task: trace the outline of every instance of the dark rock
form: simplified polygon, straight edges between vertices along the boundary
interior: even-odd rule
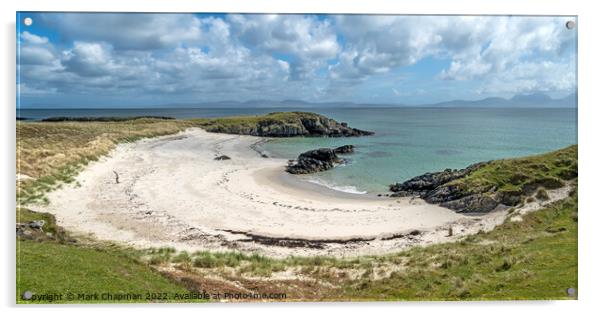
[[[225,155],[220,155],[222,156],[215,157],[214,160],[230,160],[231,158],[229,156]]]
[[[446,202],[441,203],[440,206],[448,208],[454,210],[460,213],[484,213],[494,210],[498,205],[500,203],[489,196],[484,194],[473,194],[454,200],[450,200]]]
[[[523,194],[529,195],[533,193],[540,187],[547,189],[556,189],[560,188],[564,185],[562,181],[557,178],[553,177],[544,177],[539,179],[532,181],[528,183],[523,186]]]
[[[484,186],[476,189],[470,192],[450,183],[455,180],[466,176],[488,163],[482,162],[470,166],[464,169],[457,170],[447,169],[441,172],[427,173],[413,178],[403,183],[397,183],[390,186],[390,191],[395,192],[389,196],[396,197],[401,197],[416,196],[422,198],[428,203],[435,204],[460,212],[471,213],[481,213],[488,212],[496,208],[500,204],[511,206],[518,204],[521,199],[521,192],[499,192],[495,193],[496,188],[488,186]]]
[[[329,148],[322,148],[308,151],[300,154],[296,160],[289,160],[286,169],[287,172],[294,174],[305,174],[318,172],[328,170],[339,164],[347,162],[336,154],[350,154],[354,152],[354,145],[344,145],[333,149]]]
[[[28,223],[28,226],[33,229],[35,229],[42,230],[44,225],[45,225],[45,221],[43,220],[38,220],[36,221],[32,221]]]
[[[517,205],[521,202],[522,198],[522,192],[520,191],[498,191],[495,196],[497,196],[494,198],[502,204],[509,206],[513,206]]]
[[[334,152],[337,154],[349,154],[354,152],[354,146],[352,145],[344,145],[334,149]]]
[[[465,176],[471,172],[484,165],[486,163],[476,163],[464,169],[456,170],[447,169],[441,172],[427,173],[413,178],[407,181],[390,185],[390,190],[395,193],[402,192],[402,194],[394,196],[412,196],[410,195],[419,196],[426,195],[428,192],[433,190],[443,184]]]
[[[323,171],[333,168],[336,164],[341,162],[341,159],[336,155],[335,150],[328,148],[319,148],[321,149],[310,150],[299,155],[297,160],[289,163],[285,170],[288,172],[294,174],[305,174]]]

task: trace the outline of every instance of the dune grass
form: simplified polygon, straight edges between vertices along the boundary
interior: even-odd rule
[[[193,125],[187,121],[148,119],[137,119],[128,121],[108,122],[18,122],[16,127],[17,141],[17,173],[30,177],[23,181],[19,181],[17,187],[17,200],[22,204],[33,202],[43,202],[45,198],[45,193],[54,189],[62,183],[71,183],[82,167],[104,155],[108,154],[118,143],[135,141],[139,139],[177,133]]]
[[[577,157],[577,144],[563,149],[539,155],[517,158],[496,160],[488,163],[471,173],[467,176],[451,182],[450,185],[458,186],[461,190],[471,192],[486,192],[495,187],[498,191],[504,192],[513,193],[519,195],[530,194],[540,187],[547,189],[557,189],[564,185],[564,181],[573,179],[577,177],[578,164]]]

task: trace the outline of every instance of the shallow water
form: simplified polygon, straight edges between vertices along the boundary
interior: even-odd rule
[[[356,146],[356,153],[346,156],[349,163],[319,174],[315,174],[308,177],[334,188],[351,192],[375,192],[386,191],[389,184],[399,181],[403,181],[426,172],[441,170],[447,168],[462,168],[472,163],[488,160],[522,156],[546,152],[577,143],[577,126],[576,109],[464,109],[391,108],[365,109],[329,109],[318,112],[341,121],[349,122],[350,126],[377,132],[374,136],[355,138],[311,138],[277,139],[264,145],[265,149],[275,155],[292,159],[301,152],[318,147],[328,147],[352,144]]]

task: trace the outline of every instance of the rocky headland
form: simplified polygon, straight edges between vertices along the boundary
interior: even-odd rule
[[[391,196],[395,197],[410,196],[420,197],[429,203],[438,205],[463,213],[482,213],[489,212],[499,207],[512,207],[523,203],[526,198],[542,196],[536,192],[561,188],[577,177],[577,145],[542,155],[520,158],[498,160],[473,164],[464,169],[456,170],[447,169],[441,172],[427,173],[413,178],[402,183],[397,183],[390,185]]]
[[[372,135],[375,133],[350,127],[347,123],[334,120],[318,114],[307,112],[275,112],[260,116],[238,117],[229,117],[214,119],[206,119],[201,123],[201,127],[210,132],[218,133],[235,134],[268,137],[293,137],[297,136],[318,137],[348,137]]]

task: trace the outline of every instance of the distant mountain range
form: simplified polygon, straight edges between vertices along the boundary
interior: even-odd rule
[[[439,107],[443,108],[464,107],[470,107],[474,108],[483,107],[518,108],[571,108],[577,106],[577,95],[573,93],[563,98],[555,99],[544,93],[536,93],[532,94],[520,94],[508,99],[497,97],[493,97],[477,100],[455,100],[436,103],[416,105],[411,105],[399,103],[394,104],[390,103],[379,104],[373,103],[331,102],[311,102],[300,100],[289,99],[280,101],[268,100],[253,100],[241,102],[237,101],[220,101],[196,103],[177,103],[156,105],[134,106],[83,107],[86,108],[195,108],[240,108],[251,107],[274,108],[303,108],[348,107],[346,108],[373,106],[376,107]],[[41,109],[63,108],[65,107],[51,106],[30,105],[22,108],[25,109]]]
[[[554,99],[547,95],[542,93],[536,93],[534,94],[526,94],[516,95],[510,99],[506,99],[497,97],[487,98],[479,100],[470,101],[466,100],[459,100],[449,101],[426,105],[423,106],[442,107],[501,107],[524,108],[558,108],[577,107],[577,96],[573,93],[563,98],[558,99]]]
[[[533,108],[565,108],[576,107],[577,103],[577,98],[575,93],[559,99],[554,99],[546,94],[540,93],[532,94],[520,94],[508,99],[497,97],[493,97],[477,100],[457,100],[428,104],[417,105],[397,104],[373,104],[346,102],[309,102],[301,100],[295,100],[291,99],[279,101],[269,100],[252,100],[243,102],[233,101],[210,102],[198,104],[174,104],[168,105],[187,108],[202,107],[238,108],[243,107],[265,107],[284,108],[289,107],[302,108],[325,107],[365,107],[366,105],[375,106],[400,107],[490,107]]]

